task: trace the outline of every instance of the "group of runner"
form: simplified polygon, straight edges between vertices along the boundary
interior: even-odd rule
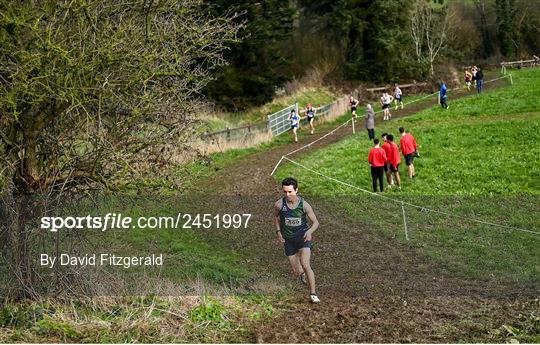
[[[483,72],[479,66],[473,65],[473,66],[469,68],[467,66],[464,70],[464,78],[466,86],[466,87],[470,92],[471,85],[476,88],[478,93],[481,93],[483,88]]]
[[[385,121],[390,119],[392,115],[390,112],[392,102],[396,103],[395,104],[395,110],[399,110],[399,107],[404,108],[403,97],[402,91],[397,83],[393,85],[394,87],[393,95],[390,95],[387,89],[385,89],[379,100],[381,106],[384,114],[383,119]],[[351,112],[354,118],[358,117],[357,116],[357,108],[360,102],[352,94],[349,98],[349,102],[351,107]],[[372,109],[372,105],[368,104],[370,109]]]
[[[300,127],[300,122],[302,118],[296,111],[295,109],[292,109],[288,117],[288,121],[290,121],[294,140],[296,142],[298,142],[297,132]],[[314,126],[314,120],[316,112],[316,108],[313,108],[312,104],[308,103],[307,107],[305,109],[306,118],[309,124],[310,128],[310,134],[314,134],[315,127]]]

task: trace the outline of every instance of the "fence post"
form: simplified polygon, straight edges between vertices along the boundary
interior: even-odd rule
[[[512,86],[513,84],[512,74],[509,74],[510,82]]]
[[[438,98],[438,104],[440,105],[441,104],[440,101],[441,101],[440,98],[440,91],[436,94],[438,94],[437,100]]]
[[[406,214],[403,200],[401,203],[402,211],[404,226],[406,240],[409,241],[408,231],[407,224]]]

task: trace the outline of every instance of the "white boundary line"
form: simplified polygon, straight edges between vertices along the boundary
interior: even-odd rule
[[[399,203],[403,206],[405,205],[419,209],[422,211],[427,211],[431,212],[459,218],[479,223],[493,226],[502,228],[524,232],[533,234],[540,235],[540,232],[509,226],[488,222],[472,218],[460,216],[455,214],[437,210],[421,206],[406,202],[383,195],[375,193],[329,176],[309,168],[302,164],[283,156],[283,160],[284,159],[302,168],[315,174],[320,176],[351,188],[359,190],[365,193],[369,194],[394,202]]]

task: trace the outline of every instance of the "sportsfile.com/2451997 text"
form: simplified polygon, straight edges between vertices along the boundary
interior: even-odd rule
[[[41,228],[53,232],[63,229],[95,229],[101,231],[117,229],[209,229],[232,229],[247,228],[252,215],[248,213],[238,214],[230,214],[226,213],[222,214],[200,213],[195,214],[179,213],[175,216],[132,217],[114,213],[108,213],[103,216],[93,216],[89,215],[83,216],[50,217],[41,217]]]

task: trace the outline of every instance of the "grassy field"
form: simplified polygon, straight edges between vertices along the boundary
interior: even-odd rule
[[[450,110],[435,106],[410,117],[389,121],[376,127],[376,135],[386,132],[396,135],[400,126],[408,128],[417,139],[422,157],[415,160],[417,179],[407,179],[403,160],[400,168],[403,181],[403,190],[390,189],[383,194],[398,201],[385,201],[331,181],[292,164],[284,165],[277,171],[277,180],[291,175],[299,178],[303,193],[314,196],[344,196],[343,207],[385,235],[414,246],[451,270],[484,277],[531,283],[538,283],[540,275],[538,256],[540,249],[540,236],[517,231],[509,231],[493,226],[471,222],[464,218],[471,218],[540,232],[540,221],[537,216],[538,198],[540,191],[540,113],[537,108],[537,96],[540,91],[540,70],[524,70],[513,73],[514,85],[453,101],[450,97]],[[372,145],[368,139],[366,131],[362,129],[357,135],[309,155],[291,158],[316,171],[367,190],[371,190],[371,179],[367,156]],[[453,214],[449,216],[421,211],[407,206],[410,241],[405,241],[401,207],[399,200]]]

